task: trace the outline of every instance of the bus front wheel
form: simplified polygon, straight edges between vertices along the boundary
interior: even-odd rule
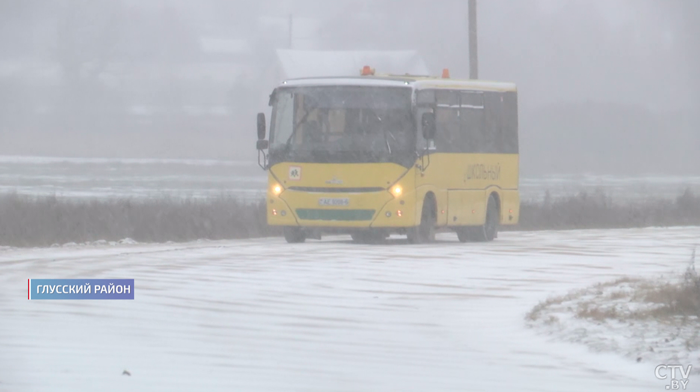
[[[284,227],[284,236],[287,243],[301,243],[305,242],[306,238],[306,234],[301,228],[297,227]]]
[[[436,217],[435,204],[431,198],[426,198],[423,204],[421,217],[421,221],[419,225],[408,229],[407,234],[408,242],[413,244],[435,242],[435,227]]]

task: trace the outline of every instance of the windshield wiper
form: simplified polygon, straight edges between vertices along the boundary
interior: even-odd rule
[[[301,124],[305,123],[306,120],[308,116],[311,112],[313,108],[308,108],[310,109],[307,109],[302,117],[299,122],[294,125],[294,128],[292,132],[287,140],[285,144],[285,151],[288,151],[291,144],[291,142],[295,135]]]
[[[384,128],[384,136],[385,142],[390,156],[392,153],[390,145],[388,139],[386,135],[386,131]]]
[[[387,130],[385,126],[384,128],[384,124],[382,118],[375,112],[371,110],[370,111],[379,121],[382,131],[385,143],[386,146],[390,156],[391,154],[392,156],[392,152],[389,141],[387,137]],[[396,141],[396,139],[391,132],[389,132],[390,136]]]

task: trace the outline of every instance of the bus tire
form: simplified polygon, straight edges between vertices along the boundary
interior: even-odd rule
[[[301,228],[297,227],[284,227],[283,232],[284,230],[284,236],[287,243],[301,243],[305,242],[306,238],[306,234]]]
[[[488,202],[487,207],[486,218],[483,226],[475,228],[474,233],[474,240],[482,242],[491,241],[497,236],[500,214],[497,201],[494,196],[490,196]]]
[[[469,242],[474,240],[474,228],[470,227],[461,227],[457,229],[456,230],[457,236],[459,241],[464,243],[465,242]]]
[[[424,202],[421,215],[421,221],[419,225],[408,229],[407,234],[408,242],[414,244],[435,242],[435,234],[436,210],[433,199],[427,196]]]

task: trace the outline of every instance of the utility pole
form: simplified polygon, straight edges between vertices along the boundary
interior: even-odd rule
[[[470,79],[478,79],[478,56],[477,31],[476,0],[469,0],[468,6],[469,8],[468,12],[469,30],[469,71]]]
[[[292,49],[293,41],[293,15],[291,14],[289,14],[288,28],[289,28],[288,34],[289,38],[289,45],[288,43],[289,49]]]

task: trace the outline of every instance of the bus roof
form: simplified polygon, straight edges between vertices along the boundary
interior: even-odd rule
[[[388,75],[386,76],[368,76],[346,77],[326,77],[291,79],[284,82],[280,87],[323,86],[373,86],[396,87],[408,87],[416,90],[431,89],[445,89],[468,90],[491,91],[516,91],[516,85],[513,83],[478,80],[465,80],[433,77],[405,75]]]

